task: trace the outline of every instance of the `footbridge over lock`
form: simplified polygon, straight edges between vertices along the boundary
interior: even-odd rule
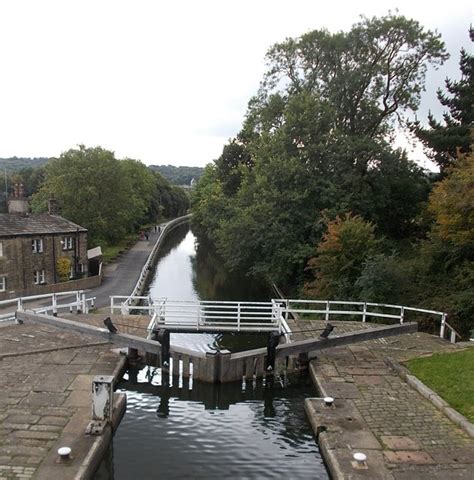
[[[129,303],[130,297],[111,297],[111,318],[105,323],[103,315],[69,315],[75,319],[57,317],[58,313],[43,307],[40,311],[20,309],[15,313],[18,322],[30,321],[43,323],[99,337],[111,343],[129,348],[129,360],[137,359],[140,352],[148,364],[160,368],[165,375],[178,375],[208,382],[224,382],[248,380],[302,368],[320,350],[417,331],[417,323],[407,320],[408,312],[426,315],[433,319],[438,318],[441,324],[440,336],[445,336],[450,328],[444,313],[393,305],[370,304],[363,302],[317,301],[275,299],[269,302],[199,302],[175,301],[162,298],[138,297],[133,299],[138,304],[133,306]],[[228,332],[267,333],[268,339],[266,347],[240,352],[231,352],[226,350],[198,351],[171,344],[169,335],[176,332],[196,333],[207,332],[219,333]],[[307,340],[291,341],[295,331],[290,328],[292,318],[297,316],[303,319],[318,318],[321,328]],[[361,329],[339,334],[338,322],[343,317],[360,320]],[[133,317],[144,319],[140,327],[142,335],[123,333],[122,325],[127,327],[127,320]],[[93,319],[91,324],[75,320],[86,316]],[[373,320],[392,323],[386,325],[368,323]],[[136,312],[142,315],[129,315]],[[336,324],[335,332],[331,332]],[[456,336],[451,332],[450,337]]]

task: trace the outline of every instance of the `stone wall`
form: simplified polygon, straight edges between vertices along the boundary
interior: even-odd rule
[[[71,289],[71,284],[78,282],[89,283],[93,281],[86,278],[59,283],[60,279],[57,270],[57,262],[62,257],[67,258],[73,267],[76,254],[77,256],[77,266],[84,265],[82,275],[87,275],[87,233],[83,232],[69,234],[57,233],[45,235],[24,235],[13,237],[2,237],[3,254],[0,258],[0,276],[6,277],[6,288],[4,292],[0,292],[0,300],[4,299],[33,294],[67,290]],[[43,252],[33,253],[32,243],[35,239],[43,241]],[[35,285],[35,271],[41,271],[44,270],[44,283]],[[64,236],[73,237],[72,248],[66,248],[62,241]],[[73,243],[77,241],[77,248]],[[65,284],[70,285],[64,289]]]

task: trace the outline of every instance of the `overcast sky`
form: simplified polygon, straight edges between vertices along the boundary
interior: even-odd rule
[[[56,0],[0,0],[0,60],[2,69],[0,77],[0,157],[21,156],[55,156],[81,143],[87,146],[100,146],[115,151],[118,158],[128,157],[140,160],[147,164],[166,164],[203,166],[219,156],[224,144],[239,131],[249,99],[257,90],[265,68],[264,55],[273,43],[324,27],[331,31],[348,30],[361,13],[367,16],[386,14],[388,10],[398,8],[401,14],[418,20],[426,27],[441,32],[451,55],[450,61],[438,72],[429,74],[427,90],[419,116],[424,119],[429,108],[439,114],[440,110],[434,93],[446,77],[459,77],[458,59],[460,47],[472,48],[467,35],[473,12],[470,0],[458,0],[451,2],[383,1],[249,0],[229,1],[209,0],[162,2],[155,0]]]

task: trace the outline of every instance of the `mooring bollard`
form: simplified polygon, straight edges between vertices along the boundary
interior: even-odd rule
[[[101,435],[106,425],[112,420],[113,408],[113,386],[114,376],[99,375],[94,378],[92,385],[92,420],[86,429],[86,434],[93,435]]]

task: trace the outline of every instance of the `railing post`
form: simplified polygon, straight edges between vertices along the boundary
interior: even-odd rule
[[[83,313],[88,314],[88,305],[86,299],[86,295],[84,292],[82,295],[82,309]]]
[[[148,312],[150,316],[152,315],[153,311],[153,301],[151,296],[149,294],[148,299],[148,305],[149,307]]]
[[[112,296],[110,298],[110,306],[111,310],[110,313],[113,314],[114,312],[114,298],[116,297]]]
[[[285,321],[288,322],[289,308],[289,301],[290,300],[286,299],[286,306],[285,317]]]
[[[400,309],[400,324],[403,324],[404,322],[404,306],[401,306]]]
[[[56,293],[53,293],[52,296],[52,308],[53,316],[57,316],[58,311],[57,310],[57,298]]]
[[[81,313],[80,306],[81,308],[81,302],[80,293],[78,290],[76,293],[76,312],[77,314]]]
[[[450,341],[452,343],[456,343],[456,332],[452,329],[451,328]]]
[[[330,305],[330,301],[326,301],[326,306],[325,321],[327,322],[329,321]]]
[[[366,322],[367,306],[367,302],[364,302],[363,307],[363,313],[362,322],[364,323]]]
[[[240,331],[241,313],[241,305],[239,301],[238,305],[237,316],[237,329],[238,333]]]
[[[447,314],[443,313],[441,319],[440,336],[440,337],[444,339],[445,337],[446,318],[446,315]]]

